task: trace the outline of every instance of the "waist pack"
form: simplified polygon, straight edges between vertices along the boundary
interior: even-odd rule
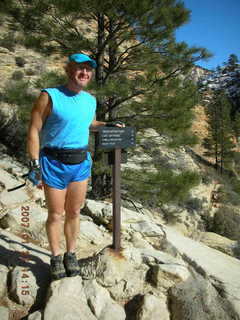
[[[87,159],[87,149],[66,149],[52,148],[44,147],[43,150],[45,154],[49,155],[54,159],[59,161],[65,164],[78,164],[82,162]]]

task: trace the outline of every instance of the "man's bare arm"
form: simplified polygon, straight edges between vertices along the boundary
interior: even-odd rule
[[[113,126],[114,126],[122,128],[126,126],[125,125],[124,123],[120,121],[110,122],[111,123],[99,121],[95,120],[93,120],[90,127],[91,131],[96,132],[94,131],[98,131],[98,128],[102,126],[107,126],[105,125],[110,126],[108,125]]]
[[[30,159],[39,159],[40,143],[39,134],[42,128],[44,122],[46,118],[50,113],[51,109],[51,101],[47,93],[46,92],[42,92],[36,101],[31,113],[31,118],[28,130],[27,141],[27,151],[29,155]]]
[[[102,126],[105,126],[106,124],[106,122],[99,121],[95,120],[93,120],[91,124],[90,129],[92,132],[98,131],[98,128]]]

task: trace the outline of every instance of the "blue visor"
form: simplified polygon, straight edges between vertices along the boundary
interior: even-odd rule
[[[89,62],[89,64],[90,64],[92,68],[96,68],[97,66],[96,62],[87,55],[78,53],[74,54],[73,53],[70,57],[69,55],[69,61],[73,61],[77,63]]]

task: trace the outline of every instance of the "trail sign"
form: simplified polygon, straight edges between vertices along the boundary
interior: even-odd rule
[[[136,143],[136,133],[135,128],[131,127],[108,127],[104,126],[99,128],[97,138],[97,143],[99,148],[106,149],[110,150],[109,163],[113,164],[112,169],[112,177],[113,181],[112,184],[113,188],[112,193],[113,222],[113,249],[117,252],[119,252],[121,245],[121,190],[120,185],[121,173],[120,166],[121,168],[122,149],[125,149],[129,147],[134,147]]]
[[[101,148],[106,149],[114,149],[116,148],[125,149],[129,147],[134,147],[136,143],[136,141],[135,143],[136,137],[135,128],[131,127],[125,127],[121,128],[115,127],[108,127],[102,126],[104,127],[99,128],[98,146]]]

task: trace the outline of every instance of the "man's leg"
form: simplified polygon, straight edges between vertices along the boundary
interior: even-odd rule
[[[52,256],[50,262],[50,267],[52,280],[58,280],[66,277],[66,273],[63,262],[63,258],[60,252],[61,223],[62,219],[62,215],[64,210],[64,206],[66,193],[66,189],[62,190],[57,189],[47,186],[49,185],[44,184],[44,188],[46,201],[48,209],[48,218],[46,224],[46,229],[49,243],[51,252],[52,252]]]
[[[80,210],[84,204],[87,190],[88,183],[88,179],[78,182],[72,182],[68,185],[66,197],[65,208],[65,217],[64,232],[66,240],[66,246],[67,252],[75,252],[76,246],[77,237],[79,232],[80,224]]]
[[[46,222],[46,230],[51,251],[53,256],[56,256],[60,254],[60,247],[61,227],[62,215],[64,211],[64,207],[66,194],[66,189],[61,190],[50,187],[48,185],[44,184],[44,188],[46,201],[48,209],[48,218]]]
[[[75,252],[78,233],[79,233],[80,217],[80,210],[84,203],[87,189],[87,185],[88,181],[86,180],[79,182],[74,182],[70,183],[67,189],[67,192],[65,206],[65,219],[64,230],[66,241],[66,247],[67,251],[64,255],[63,264],[64,262],[65,269],[68,276],[74,276],[79,275],[80,270]]]

